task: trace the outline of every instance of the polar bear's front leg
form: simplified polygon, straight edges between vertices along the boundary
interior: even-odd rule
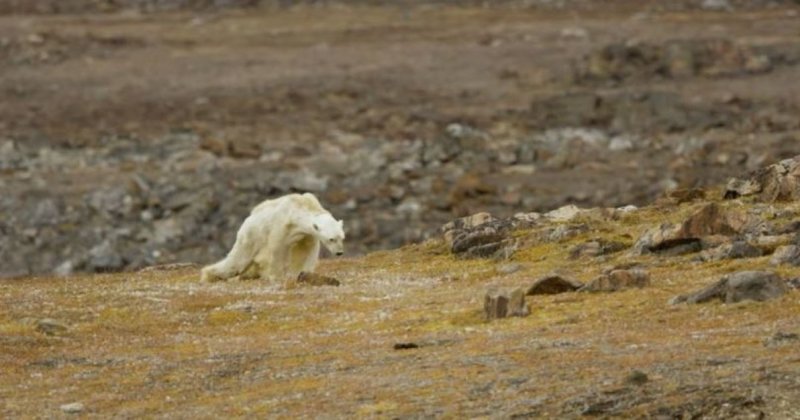
[[[320,250],[320,242],[315,237],[313,240],[314,242],[312,246],[309,250],[302,265],[301,271],[310,273],[314,271],[318,263]]]
[[[286,275],[288,264],[288,249],[285,247],[279,247],[276,249],[269,249],[269,264],[260,264],[260,277],[271,282],[278,282],[284,280]]]

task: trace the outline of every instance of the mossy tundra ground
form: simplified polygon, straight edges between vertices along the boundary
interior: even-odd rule
[[[508,275],[496,270],[503,261],[455,259],[439,239],[393,251],[382,251],[358,258],[324,260],[318,272],[341,279],[341,287],[277,286],[258,281],[200,282],[197,267],[63,278],[45,277],[0,282],[0,413],[4,417],[59,417],[64,404],[82,402],[83,414],[92,416],[209,418],[216,417],[446,417],[578,417],[582,415],[681,418],[795,418],[800,415],[800,357],[796,342],[769,339],[800,332],[800,300],[796,289],[777,301],[732,304],[668,305],[669,297],[704,286],[731,271],[769,268],[769,257],[702,263],[683,257],[630,256],[624,252],[603,258],[569,260],[568,251],[574,245],[595,237],[635,238],[658,221],[677,220],[698,207],[691,203],[672,208],[647,207],[617,220],[587,221],[590,231],[558,243],[531,243],[510,258],[524,268]],[[586,281],[611,265],[637,262],[647,267],[652,279],[650,287],[613,293],[570,293],[526,298],[532,312],[529,317],[484,321],[481,302],[487,288],[526,286],[539,276],[557,271]],[[784,277],[800,276],[800,268],[778,269]],[[417,348],[394,349],[400,343],[415,343]],[[42,326],[42,319],[51,319],[57,328]],[[636,371],[646,374],[646,380],[631,379]]]

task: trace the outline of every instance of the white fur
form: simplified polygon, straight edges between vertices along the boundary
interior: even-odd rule
[[[206,281],[225,280],[240,275],[253,278],[257,277],[272,281],[280,281],[296,278],[301,271],[312,272],[317,265],[321,243],[333,254],[339,255],[343,253],[344,234],[342,221],[337,221],[328,211],[324,209],[312,193],[288,195],[275,199],[265,201],[256,206],[245,220],[239,230],[233,247],[224,259],[212,265],[204,267],[201,272],[201,280]]]

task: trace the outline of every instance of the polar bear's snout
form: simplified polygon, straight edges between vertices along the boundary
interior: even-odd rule
[[[336,256],[340,256],[344,254],[344,249],[343,238],[330,238],[323,242],[326,249]]]

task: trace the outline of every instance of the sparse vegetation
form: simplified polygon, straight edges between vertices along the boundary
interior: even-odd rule
[[[627,256],[625,252],[577,262],[569,259],[569,247],[598,233],[593,232],[561,242],[536,244],[511,256],[523,269],[506,275],[495,272],[496,261],[482,259],[460,260],[443,251],[439,239],[355,259],[324,260],[320,272],[341,279],[341,287],[298,287],[287,289],[257,281],[199,283],[196,269],[9,281],[0,284],[0,351],[6,371],[0,378],[4,417],[57,415],[60,405],[80,401],[88,414],[142,416],[164,413],[196,418],[212,413],[231,416],[457,416],[576,416],[585,411],[636,416],[697,414],[718,417],[763,413],[778,419],[798,416],[800,362],[793,344],[770,346],[762,344],[774,334],[797,332],[800,304],[797,290],[774,302],[669,306],[668,298],[705,285],[730,271],[768,267],[768,257],[700,263],[685,257]],[[488,287],[521,287],[556,269],[586,281],[610,266],[633,261],[648,265],[653,282],[648,288],[601,294],[573,293],[527,297],[532,313],[529,317],[486,322],[481,314],[482,294]],[[624,233],[634,237],[658,220],[679,219],[698,207],[687,203],[672,209],[645,208],[634,215],[603,224],[603,234],[616,237]],[[40,318],[51,318],[69,327],[67,331],[53,335],[41,334],[33,325]],[[634,385],[625,380],[635,370],[647,375],[648,380]],[[800,275],[800,268],[783,267],[776,271],[784,277]],[[396,343],[413,343],[418,347],[395,351]],[[517,238],[536,237],[536,231],[518,232]]]

